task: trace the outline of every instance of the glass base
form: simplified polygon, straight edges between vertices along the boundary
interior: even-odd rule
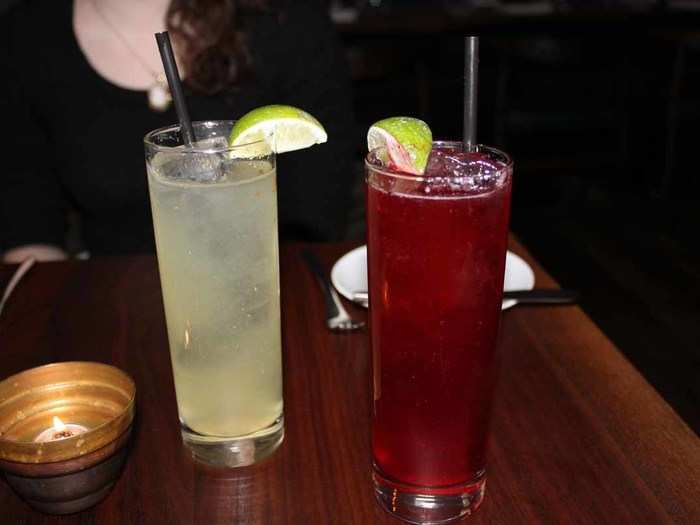
[[[375,496],[382,508],[391,514],[408,523],[423,525],[435,525],[448,523],[469,515],[476,511],[482,502],[484,497],[486,480],[485,473],[469,483],[437,488],[431,487],[422,487],[398,483],[386,478],[375,468],[373,476]]]
[[[191,452],[195,460],[212,466],[233,468],[246,466],[257,463],[271,455],[282,443],[284,436],[284,417],[280,416],[273,424],[261,430],[251,434],[233,437],[207,436],[197,433],[186,426],[181,426],[181,432],[184,444]]]

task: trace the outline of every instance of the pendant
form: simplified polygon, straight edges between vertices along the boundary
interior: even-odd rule
[[[167,110],[171,104],[172,98],[167,86],[157,80],[148,90],[148,102],[151,110],[159,112],[163,112]]]

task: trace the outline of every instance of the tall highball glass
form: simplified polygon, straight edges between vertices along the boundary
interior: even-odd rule
[[[197,460],[215,465],[235,467],[254,463],[272,453],[282,442],[284,432],[283,417],[279,278],[275,156],[264,142],[229,148],[227,141],[233,121],[209,121],[193,123],[197,140],[193,147],[183,146],[179,125],[151,131],[144,139],[148,180],[161,283],[182,438]]]
[[[424,176],[417,176],[395,170],[382,161],[388,156],[381,149],[370,152],[366,160],[370,334],[373,354],[374,395],[372,436],[375,495],[383,508],[410,523],[446,523],[475,511],[483,499],[486,475],[486,453],[490,413],[497,372],[497,347],[507,241],[513,164],[507,154],[483,145],[466,154],[458,142],[435,142]]]

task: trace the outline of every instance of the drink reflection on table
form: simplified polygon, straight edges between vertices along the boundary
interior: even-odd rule
[[[222,524],[262,523],[269,522],[269,514],[276,512],[279,502],[269,501],[270,492],[267,483],[274,471],[269,462],[265,462],[252,469],[217,469],[198,464],[194,468],[194,485],[192,493],[194,504],[192,523],[212,525]]]

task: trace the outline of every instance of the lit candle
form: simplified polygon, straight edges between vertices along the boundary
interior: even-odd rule
[[[46,442],[64,439],[87,432],[87,428],[78,424],[63,423],[59,417],[53,416],[53,426],[43,431],[35,438],[34,442]]]

